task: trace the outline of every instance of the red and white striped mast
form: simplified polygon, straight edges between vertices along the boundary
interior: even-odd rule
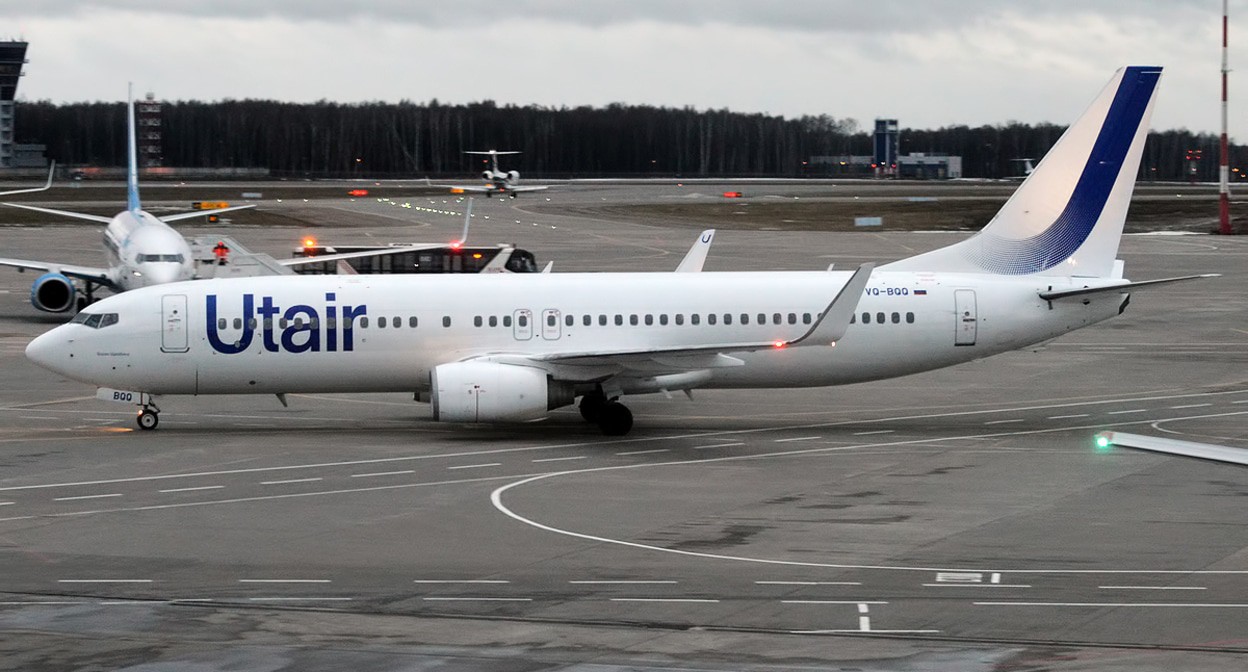
[[[1229,212],[1229,170],[1227,86],[1228,68],[1228,0],[1223,0],[1221,77],[1222,81],[1220,159],[1219,169],[1220,187],[1219,195],[1220,213],[1220,224],[1219,233],[1225,235],[1232,234]]]

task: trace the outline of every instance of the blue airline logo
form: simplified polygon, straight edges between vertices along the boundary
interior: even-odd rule
[[[262,347],[268,352],[286,351],[291,353],[353,351],[354,319],[367,316],[367,306],[335,305],[336,296],[333,292],[325,294],[326,305],[319,311],[310,305],[296,304],[284,309],[275,303],[272,296],[261,296],[257,307],[256,297],[249,293],[242,295],[241,332],[237,338],[228,340],[222,338],[218,315],[218,295],[212,294],[206,295],[206,334],[211,347],[222,354],[237,354],[245,351],[251,346],[257,331],[261,332]],[[286,326],[282,329],[280,320],[286,320]]]

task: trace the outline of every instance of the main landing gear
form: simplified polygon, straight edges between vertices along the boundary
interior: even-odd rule
[[[623,436],[629,432],[633,424],[633,417],[631,411],[615,399],[608,399],[600,389],[596,391],[583,395],[579,407],[582,417],[588,422],[597,424],[605,435],[612,436]]]
[[[155,430],[159,423],[159,409],[154,403],[150,395],[142,394],[141,409],[137,417],[137,423],[140,428],[144,430]]]

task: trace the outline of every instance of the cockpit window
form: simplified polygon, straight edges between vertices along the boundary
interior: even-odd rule
[[[95,313],[79,312],[70,323],[80,324],[95,329],[104,328],[118,323],[120,316],[116,313]]]
[[[141,263],[150,262],[170,262],[181,263],[185,260],[182,254],[137,254],[137,262]]]

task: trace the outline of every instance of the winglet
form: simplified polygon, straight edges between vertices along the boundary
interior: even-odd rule
[[[814,345],[826,345],[833,344],[844,336],[874,268],[874,263],[867,263],[859,266],[841,290],[822,313],[808,332],[795,340],[779,344],[779,347],[792,346],[801,344]]]
[[[38,192],[47,190],[51,187],[56,166],[56,162],[52,161],[50,166],[46,184],[41,187],[24,189],[2,192],[0,192],[0,196],[14,195],[18,194]]]
[[[675,272],[701,272],[715,234],[715,229],[710,229],[702,232],[675,270]]]
[[[131,212],[138,212],[141,208],[138,187],[138,176],[137,153],[136,126],[133,95],[133,86],[130,82],[128,90],[127,108],[128,116],[128,159],[127,182],[127,209]]]
[[[472,197],[467,198],[467,206],[465,214],[463,230],[460,238],[458,242],[461,245],[465,244],[468,237],[473,201]]]

